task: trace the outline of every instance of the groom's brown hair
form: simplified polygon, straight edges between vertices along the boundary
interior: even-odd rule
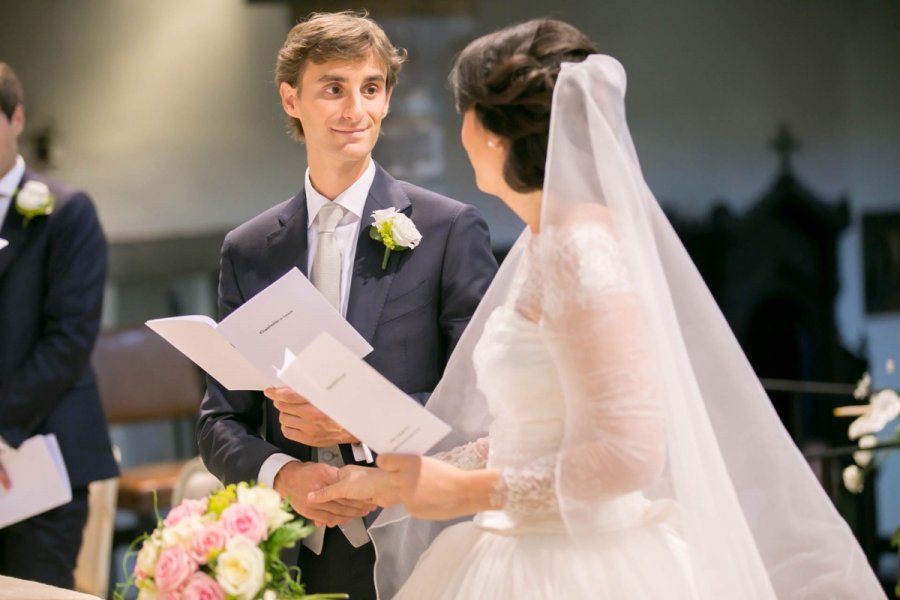
[[[278,54],[275,70],[275,84],[287,83],[299,92],[299,85],[307,61],[321,64],[331,60],[364,61],[371,55],[386,68],[386,88],[389,92],[397,83],[399,73],[406,58],[406,50],[395,48],[384,32],[365,12],[344,11],[336,13],[314,13],[293,27],[288,34],[283,46]],[[293,138],[301,141],[304,136],[301,121],[293,117],[287,117]]]

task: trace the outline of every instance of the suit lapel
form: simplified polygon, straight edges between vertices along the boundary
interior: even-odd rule
[[[0,276],[1,278],[23,248],[28,235],[28,228],[25,227],[23,216],[16,211],[14,200],[12,200],[7,212],[6,217],[0,228],[0,237],[8,241],[9,245],[0,250]],[[28,170],[27,169],[17,189],[21,188],[26,181],[30,179]],[[37,224],[33,220],[30,226],[33,227]]]
[[[305,189],[301,189],[299,193],[287,203],[278,217],[279,227],[267,236],[268,258],[267,263],[270,282],[274,282],[292,268],[297,267],[303,274],[307,276],[307,211],[307,207]]]
[[[350,294],[347,311],[347,320],[368,342],[372,342],[378,322],[395,274],[404,258],[405,252],[393,252],[386,269],[382,270],[381,265],[384,253],[383,243],[370,238],[369,232],[372,221],[371,217],[372,211],[393,207],[402,212],[409,212],[410,202],[405,192],[397,181],[376,163],[376,173],[366,201],[361,221],[351,282]]]

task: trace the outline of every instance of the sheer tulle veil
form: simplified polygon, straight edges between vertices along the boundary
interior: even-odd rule
[[[644,493],[662,509],[677,513],[682,535],[688,545],[693,579],[700,598],[885,598],[859,546],[783,427],[710,293],[644,180],[625,118],[626,75],[620,63],[608,56],[594,55],[581,63],[564,63],[554,91],[541,220],[541,231],[570,221],[586,205],[601,205],[612,220],[655,352],[638,376],[654,378],[665,394],[667,464],[656,484]],[[489,315],[504,300],[523,251],[532,236],[526,231],[512,249],[450,360],[444,377],[427,406],[455,428],[435,451],[445,450],[485,435],[490,422],[483,396],[478,391],[471,357]],[[414,520],[397,507],[383,511],[371,530],[377,548],[376,583],[381,598],[391,597],[430,542],[449,523]],[[584,472],[574,475],[561,457],[557,470],[557,491],[560,509],[573,543],[597,529],[578,526],[591,519],[592,502],[585,500]],[[579,400],[566,398],[566,432],[560,457],[575,453],[594,436]]]

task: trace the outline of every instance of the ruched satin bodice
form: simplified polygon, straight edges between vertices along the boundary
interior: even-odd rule
[[[488,463],[489,468],[521,467],[541,457],[554,454],[558,450],[562,437],[564,421],[564,405],[562,401],[553,401],[561,395],[560,383],[550,355],[537,324],[524,317],[510,305],[502,305],[496,309],[485,325],[485,334],[475,351],[475,363],[479,387],[486,397],[493,420],[490,431],[491,442]]]

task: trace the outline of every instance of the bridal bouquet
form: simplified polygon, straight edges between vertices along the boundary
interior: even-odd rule
[[[115,591],[115,600],[123,600],[126,592],[133,584],[138,590],[138,600],[166,599],[183,600],[262,600],[347,598],[346,594],[306,595],[299,581],[299,568],[286,566],[279,556],[282,549],[291,547],[314,530],[292,514],[277,492],[262,486],[241,484],[231,485],[202,499],[188,499],[172,509],[152,533],[141,536],[131,546],[141,545],[132,576]]]

